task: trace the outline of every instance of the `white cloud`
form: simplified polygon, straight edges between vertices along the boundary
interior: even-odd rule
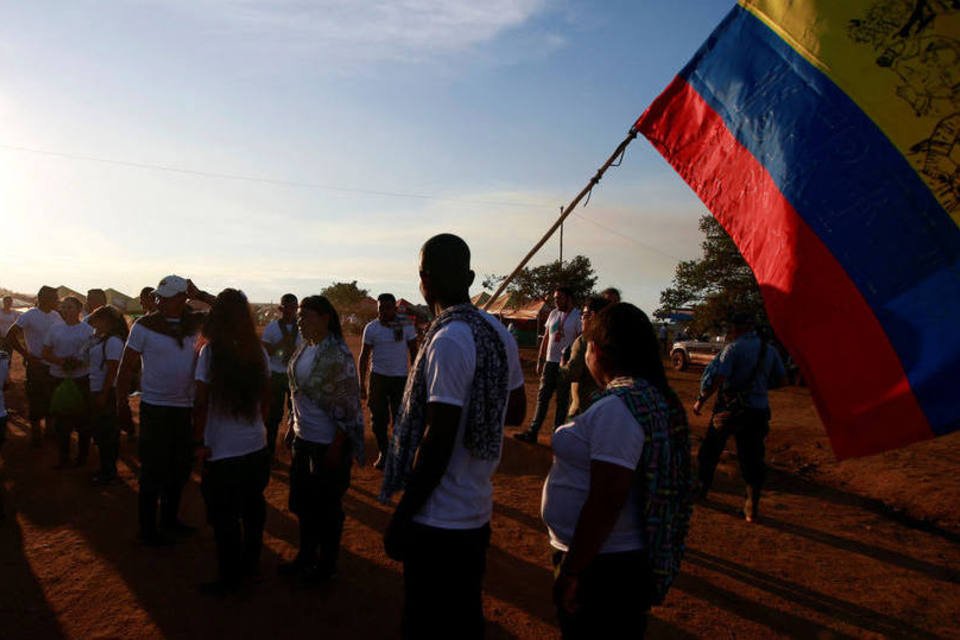
[[[320,54],[326,58],[357,62],[365,61],[422,59],[438,54],[462,51],[492,40],[505,31],[522,25],[545,8],[546,0],[376,0],[313,0],[189,0],[181,3],[181,9],[204,21],[212,32],[251,38],[258,42]]]

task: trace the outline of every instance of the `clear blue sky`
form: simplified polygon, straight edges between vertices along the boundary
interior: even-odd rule
[[[460,234],[471,244],[477,276],[509,272],[622,139],[633,122],[685,63],[731,7],[732,1],[703,1],[359,0],[346,2],[283,0],[85,0],[16,2],[0,1],[0,205],[6,238],[0,256],[0,285],[30,292],[45,283],[75,287],[112,286],[131,293],[171,272],[189,276],[208,291],[238,285],[255,301],[274,300],[288,290],[305,296],[334,281],[355,280],[374,294],[388,290],[417,301],[416,254],[424,239],[443,230]],[[614,285],[647,312],[653,310],[679,259],[699,256],[698,218],[706,210],[642,137],[632,143],[622,167],[610,171],[591,199],[566,225],[564,253],[589,255],[604,286]],[[80,157],[266,179],[240,180],[101,162]],[[558,257],[555,239],[533,261],[534,266]]]

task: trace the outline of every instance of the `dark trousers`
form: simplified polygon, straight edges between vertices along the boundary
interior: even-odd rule
[[[570,384],[561,379],[559,363],[546,362],[541,375],[534,418],[530,426],[530,431],[534,433],[539,432],[546,415],[551,397],[556,393],[556,410],[553,429],[565,423],[570,397]]]
[[[405,595],[402,638],[415,639],[456,638],[466,640],[483,638],[485,624],[482,605],[482,585],[490,536],[489,524],[476,529],[458,530],[436,528],[413,523],[403,563],[403,571]]]
[[[159,501],[161,525],[171,525],[177,522],[182,490],[188,480],[193,460],[191,408],[161,406],[140,402],[140,433],[138,448],[141,465],[139,483],[139,523],[142,534],[150,535],[157,531],[157,507]]]
[[[285,409],[289,410],[290,406],[289,379],[286,373],[271,372],[270,380],[271,398],[268,418],[266,426],[267,432],[267,443],[270,459],[274,458],[279,427],[283,417]]]
[[[300,539],[297,561],[306,565],[316,565],[321,572],[333,573],[336,569],[345,516],[342,504],[343,497],[349,486],[352,460],[351,445],[345,443],[339,464],[333,469],[325,468],[324,461],[329,445],[312,443],[298,437],[294,439],[291,464],[289,508],[298,516]]]
[[[371,412],[372,431],[376,439],[378,449],[381,454],[385,454],[389,446],[388,433],[388,425],[391,421],[396,422],[406,383],[406,377],[386,376],[371,372],[368,399],[368,406]]]
[[[579,574],[577,592],[579,607],[572,615],[558,607],[558,616],[563,640],[603,638],[644,638],[652,597],[653,577],[645,550],[618,553],[600,554]],[[556,552],[553,559],[555,568],[559,568],[564,556],[564,552]]]
[[[80,412],[74,415],[58,415],[53,418],[53,422],[57,436],[60,463],[65,464],[69,458],[71,437],[74,430],[78,435],[78,450],[77,463],[82,464],[87,460],[92,436],[91,422],[88,409],[89,405],[89,379],[86,375],[78,378],[74,378],[73,382],[80,391],[84,399],[84,406]],[[53,382],[52,386],[53,390],[60,384],[64,382],[64,378],[51,377]]]
[[[100,409],[94,409],[91,413],[91,417],[93,437],[99,449],[100,465],[100,475],[104,478],[113,478],[118,474],[116,465],[119,452],[119,425],[116,410],[115,390],[111,389],[104,407]]]
[[[742,476],[754,501],[758,501],[766,474],[765,455],[765,438],[769,431],[769,414],[768,410],[748,409],[741,416],[722,427],[714,425],[712,421],[698,452],[699,476],[703,494],[711,488],[716,467],[730,435],[735,437],[739,464]]]
[[[266,517],[266,502],[263,494],[269,480],[271,458],[268,447],[247,455],[206,462],[203,468],[201,491],[206,505],[208,521],[214,530],[217,549],[219,579],[226,582],[235,582],[245,575],[256,573],[263,544],[263,534]]]
[[[29,418],[33,425],[32,436],[35,440],[40,438],[42,434],[38,430],[39,421],[48,417],[51,396],[53,388],[52,376],[49,371],[49,365],[33,359],[26,359],[26,391],[29,408]]]

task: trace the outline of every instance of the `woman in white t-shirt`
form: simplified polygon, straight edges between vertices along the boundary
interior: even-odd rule
[[[59,447],[59,460],[55,468],[62,469],[68,464],[72,431],[76,430],[78,434],[78,453],[75,463],[78,468],[86,463],[92,436],[89,417],[88,353],[94,329],[79,320],[83,304],[75,297],[71,296],[61,300],[60,311],[64,323],[52,326],[44,338],[42,355],[44,360],[50,363],[53,392],[50,409],[55,425]]]
[[[604,391],[586,411],[556,430],[552,438],[554,461],[543,488],[541,511],[548,528],[557,571],[553,594],[564,639],[620,637],[639,638],[644,636],[650,605],[660,602],[677,568],[689,521],[692,492],[688,433],[683,405],[668,386],[654,331],[646,315],[631,304],[619,303],[601,310],[587,328],[586,365]]]
[[[267,356],[259,340],[250,306],[243,292],[226,288],[217,297],[205,322],[202,334],[207,342],[200,350],[195,373],[196,387],[193,411],[195,442],[202,445],[197,456],[203,461],[201,489],[207,508],[208,521],[214,529],[218,560],[218,579],[200,586],[203,591],[219,595],[235,590],[245,576],[258,574],[266,511],[266,504],[263,494],[269,479],[270,461],[267,448],[265,420],[269,410],[269,386]]]
[[[107,305],[98,308],[88,316],[87,323],[96,331],[89,353],[90,417],[94,439],[99,449],[100,470],[93,478],[94,484],[109,484],[117,478],[116,464],[119,451],[119,422],[117,416],[115,387],[117,370],[129,332],[128,325],[121,311],[113,306]]]
[[[284,440],[292,448],[289,506],[299,519],[300,544],[297,556],[279,567],[280,574],[296,576],[305,582],[321,582],[335,575],[344,520],[342,497],[349,486],[352,457],[363,463],[363,423],[358,376],[354,358],[343,338],[338,313],[326,297],[310,296],[301,301],[298,313],[298,324],[304,341],[290,360],[288,370],[293,406],[293,420]]]

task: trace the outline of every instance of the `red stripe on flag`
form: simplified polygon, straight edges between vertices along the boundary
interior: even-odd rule
[[[934,436],[912,391],[898,357],[877,318],[843,268],[785,198],[762,165],[737,140],[718,115],[687,82],[678,76],[639,119],[636,128],[643,133],[698,195],[736,243],[760,284],[767,312],[776,332],[793,354],[810,387],[818,410],[838,458],[873,454]]]

